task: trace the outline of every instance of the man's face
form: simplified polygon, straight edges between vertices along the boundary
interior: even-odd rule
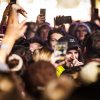
[[[79,55],[78,51],[74,49],[70,50],[68,50],[66,56],[66,60],[71,62],[76,59],[78,59]]]
[[[82,26],[80,26],[77,30],[76,35],[79,40],[83,41],[84,40],[87,33],[87,31],[86,27]]]
[[[33,51],[41,48],[43,47],[38,43],[30,43],[29,50],[30,48],[31,52],[35,52]]]
[[[49,29],[46,28],[41,30],[41,34],[40,34],[42,39],[45,40],[47,40]]]

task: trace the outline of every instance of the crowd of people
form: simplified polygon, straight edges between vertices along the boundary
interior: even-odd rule
[[[27,20],[27,13],[20,5],[13,3],[9,3],[4,12],[0,26],[0,100],[99,100],[100,98],[99,91],[100,93],[100,36],[100,26],[94,22],[90,22],[72,21],[72,23],[69,23],[69,27],[65,28],[64,24],[51,26],[45,19],[45,16],[41,14],[37,16],[36,22],[26,22],[26,20],[19,22],[18,13],[22,14]]]

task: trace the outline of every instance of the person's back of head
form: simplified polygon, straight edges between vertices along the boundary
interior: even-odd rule
[[[52,50],[47,47],[44,47],[38,50],[35,50],[32,56],[34,62],[37,62],[41,60],[46,61],[50,61],[51,55],[53,52]]]
[[[30,95],[31,95],[39,99],[41,95],[42,91],[44,91],[45,87],[48,83],[50,81],[56,78],[57,78],[56,75],[56,70],[53,65],[49,62],[45,61],[39,61],[35,63],[31,63],[25,74],[24,78],[26,83],[27,89]]]
[[[61,77],[54,80],[48,83],[45,89],[44,94],[44,100],[67,100],[67,99],[74,89],[75,87],[75,82],[72,80],[74,79],[72,79],[66,75],[67,76],[63,75]]]
[[[22,96],[19,92],[16,84],[17,84],[14,79],[11,73],[6,73],[2,72],[2,74],[0,71],[0,100],[14,100],[12,99],[17,100],[26,100],[26,99],[22,97]]]

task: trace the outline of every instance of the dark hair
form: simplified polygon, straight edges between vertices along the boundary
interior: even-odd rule
[[[39,92],[40,94],[39,90],[40,92],[39,87],[42,88],[44,88],[48,83],[50,81],[56,78],[56,70],[53,65],[49,62],[45,61],[39,61],[35,63],[31,63],[24,76],[24,79],[29,93],[33,95],[35,95],[35,93],[38,93],[36,95],[38,95]],[[36,100],[38,100],[37,98]]]
[[[16,83],[15,79],[14,78],[12,73],[10,73],[0,72],[0,79],[1,77],[0,81],[0,85],[5,84],[5,83],[9,85],[7,85],[5,86],[0,88],[0,99],[3,100],[12,100],[13,97],[14,99],[15,100],[27,100],[25,99],[24,99],[22,95],[21,96],[21,91],[18,90],[19,86],[17,84],[19,81],[21,80],[17,79],[17,83]],[[8,83],[9,83],[10,84],[8,84]],[[9,86],[10,86],[10,87],[9,88]],[[8,88],[8,89],[7,90],[7,88]]]
[[[86,57],[89,58],[100,58],[100,31],[96,31],[90,35],[85,42],[86,50]]]
[[[87,22],[89,21],[85,22],[85,24],[86,24],[90,27],[92,32],[97,31],[95,30],[100,30],[100,27],[94,22],[89,22],[91,21]]]
[[[27,22],[26,25],[27,25],[27,29],[24,35],[25,35],[25,36],[27,40],[31,38],[32,36],[33,38],[36,32],[38,27],[35,22]]]
[[[48,43],[50,43],[50,39],[52,34],[55,33],[62,34],[60,35],[65,36],[65,32],[60,28],[54,28],[49,32],[48,39]]]
[[[49,25],[45,24],[44,24],[40,27],[39,27],[36,33],[36,36],[40,37],[41,35],[40,36],[41,33],[42,28],[43,29],[47,29],[51,30],[51,27]],[[49,33],[48,32],[48,34],[49,34]]]
[[[72,74],[76,72],[79,72],[81,69],[81,67],[71,67],[69,68],[65,68],[65,71],[62,72],[62,75],[67,74]]]
[[[15,43],[15,45],[19,45],[23,46],[28,47],[28,43],[26,39],[22,37],[18,39]]]
[[[35,36],[35,37],[29,39],[28,41],[29,45],[31,43],[39,43],[40,45],[45,46],[46,44],[44,41],[39,38],[40,37]]]
[[[17,54],[21,57],[22,57],[23,60],[25,64],[27,64],[32,60],[32,56],[31,52],[28,47],[25,47],[21,45],[15,45],[11,53],[13,53]]]
[[[35,63],[31,63],[27,71],[27,74],[29,79],[28,79],[30,83],[33,87],[37,88],[37,86],[44,86],[51,80],[55,78],[56,78],[56,70],[52,64],[46,61],[39,61]]]
[[[99,100],[100,98],[100,93],[99,95],[100,91],[100,80],[96,82],[91,84],[79,87],[74,90],[73,93],[69,96],[68,100]]]

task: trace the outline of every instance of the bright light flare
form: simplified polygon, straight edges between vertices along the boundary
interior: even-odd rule
[[[58,15],[72,16],[72,19],[76,21],[77,20],[85,21],[89,21],[90,19],[90,11],[91,13],[90,8],[91,10],[90,0],[80,0],[80,4],[76,7],[68,8],[69,9],[59,8],[57,5],[57,1],[55,0],[17,0],[17,3],[23,7],[27,12],[28,13],[28,17],[27,21],[34,21],[35,23],[37,16],[38,16],[40,12],[40,8],[46,8],[46,21],[50,23],[52,27],[54,24],[54,17],[56,17]],[[0,20],[1,22],[1,17],[3,12],[5,7],[6,7],[7,3],[2,2],[0,8],[0,12],[1,16],[0,15]],[[21,21],[25,18],[23,16],[19,16],[19,21]]]

